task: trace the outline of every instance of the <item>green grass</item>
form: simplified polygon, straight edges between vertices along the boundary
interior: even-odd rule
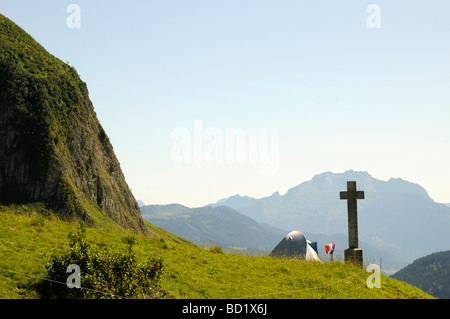
[[[369,274],[362,269],[341,262],[329,263],[308,262],[295,259],[280,259],[267,256],[251,256],[232,253],[225,253],[218,247],[199,247],[162,229],[147,223],[152,235],[145,237],[137,236],[132,250],[140,258],[162,258],[165,266],[165,273],[162,284],[169,298],[215,298],[222,299],[237,298],[241,299],[248,298],[352,298],[433,298],[419,289],[402,282],[382,276],[380,289],[367,289],[366,281]],[[0,298],[39,298],[38,294],[31,289],[33,283],[46,276],[45,265],[51,255],[62,251],[68,247],[68,234],[76,232],[79,227],[77,223],[63,220],[40,204],[21,205],[0,206]],[[87,228],[87,240],[98,245],[105,245],[119,251],[126,251],[132,233],[121,228],[113,227],[106,222],[105,227]]]

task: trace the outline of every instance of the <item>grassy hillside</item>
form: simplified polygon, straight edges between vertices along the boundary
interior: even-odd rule
[[[209,243],[220,243],[224,250],[233,251],[271,251],[288,232],[265,224],[259,223],[233,209],[226,206],[216,206],[218,207],[207,206],[195,208],[191,208],[177,204],[171,204],[169,205],[150,205],[141,207],[141,213],[143,218],[151,223],[189,240],[199,245],[203,245]]]
[[[363,270],[338,262],[331,264],[272,258],[267,256],[249,256],[225,253],[218,247],[203,248],[186,241],[148,223],[151,235],[138,237],[132,251],[140,258],[154,257],[163,259],[165,270],[162,285],[169,298],[344,298],[427,298],[431,297],[420,290],[405,283],[383,276],[381,280],[382,288],[367,289],[366,281],[369,274]],[[35,283],[46,276],[45,265],[51,255],[60,252],[68,247],[68,234],[76,231],[79,226],[73,222],[64,221],[40,204],[0,206],[0,298],[38,298],[39,296],[32,288]],[[87,241],[119,251],[127,249],[126,237],[131,233],[111,223],[106,223],[101,227],[86,229]]]

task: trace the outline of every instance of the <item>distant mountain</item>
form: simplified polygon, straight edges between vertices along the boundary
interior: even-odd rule
[[[418,259],[404,268],[400,270],[390,277],[392,278],[406,282],[419,288],[435,297],[442,299],[450,299],[450,251],[443,251],[434,253]]]
[[[141,213],[143,218],[151,223],[199,245],[220,244],[225,250],[266,251],[273,249],[280,240],[286,235],[286,231],[265,224],[259,223],[229,207],[223,206],[214,207],[208,206],[197,208],[191,208],[177,204],[172,204],[168,205],[150,205],[141,207]]]
[[[282,229],[297,229],[305,233],[330,234],[338,233],[347,234],[347,205],[345,201],[339,199],[339,192],[346,190],[346,181],[356,181],[358,190],[363,190],[365,194],[365,200],[358,200],[358,213],[359,235],[360,240],[396,256],[407,264],[416,258],[431,253],[432,251],[445,249],[450,239],[450,208],[445,205],[434,202],[429,196],[425,189],[419,185],[397,178],[392,178],[386,181],[376,179],[366,172],[359,172],[351,170],[344,173],[337,173],[327,172],[315,176],[309,181],[304,182],[288,190],[286,194],[281,195],[277,192],[270,196],[258,199],[237,195],[220,201],[220,205],[226,205],[259,222],[266,223]]]
[[[245,196],[235,195],[228,198],[226,198],[222,199],[211,205],[212,206],[216,206],[225,205],[231,207],[232,207],[237,210],[250,206],[257,204],[258,200],[259,199],[252,198],[248,196]]]

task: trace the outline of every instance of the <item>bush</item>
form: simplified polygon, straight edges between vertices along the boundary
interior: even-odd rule
[[[164,269],[162,261],[154,258],[143,261],[139,261],[130,248],[127,253],[114,252],[109,248],[105,247],[101,248],[94,246],[86,241],[84,227],[75,234],[69,234],[69,240],[70,248],[61,254],[52,255],[46,265],[47,277],[50,281],[41,282],[38,290],[42,297],[47,298],[156,298],[165,295],[161,285]],[[65,271],[70,264],[77,264],[80,268],[81,288],[70,288],[65,284],[71,274]]]
[[[217,246],[212,246],[209,248],[209,252],[210,251],[214,253],[224,254],[224,252],[222,248],[223,247]]]

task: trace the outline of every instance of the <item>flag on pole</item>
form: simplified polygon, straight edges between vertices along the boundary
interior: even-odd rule
[[[331,243],[327,244],[325,246],[325,252],[328,254],[333,254],[333,253],[335,249],[335,244]]]

